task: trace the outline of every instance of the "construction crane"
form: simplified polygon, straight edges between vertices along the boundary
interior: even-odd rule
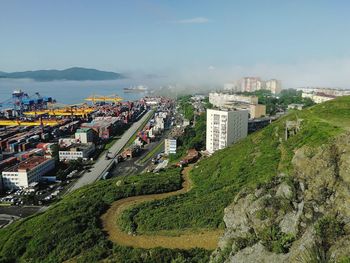
[[[103,96],[99,95],[94,95],[84,99],[87,101],[91,101],[94,105],[97,102],[110,102],[117,103],[123,100],[122,98],[114,94],[114,95]]]

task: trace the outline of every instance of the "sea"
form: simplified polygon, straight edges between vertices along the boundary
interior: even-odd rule
[[[146,95],[145,93],[124,93],[123,88],[132,86],[143,85],[151,88],[154,83],[140,80],[126,79],[99,81],[49,81],[45,82],[26,79],[0,79],[0,104],[11,99],[12,92],[15,90],[22,90],[30,96],[36,98],[38,97],[34,94],[38,93],[42,96],[51,97],[57,101],[57,103],[70,105],[73,104],[85,103],[84,99],[90,96],[97,95],[101,95],[105,96],[112,95],[116,95],[123,98],[124,101],[136,100]]]

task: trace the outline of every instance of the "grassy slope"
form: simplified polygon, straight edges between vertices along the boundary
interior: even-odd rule
[[[289,172],[293,150],[303,145],[318,146],[349,127],[350,121],[350,98],[346,97],[320,105],[298,113],[299,117],[304,119],[302,131],[287,141],[282,143],[278,140],[284,136],[284,120],[295,118],[295,114],[289,115],[261,131],[254,134],[237,144],[227,149],[220,151],[201,163],[193,170],[192,179],[195,185],[194,189],[188,194],[145,205],[137,217],[140,231],[153,231],[158,229],[209,228],[215,228],[222,225],[223,208],[230,203],[236,194],[242,187],[251,186],[263,181],[267,181],[279,171]],[[160,175],[147,174],[140,176],[122,178],[124,185],[116,188],[115,183],[118,179],[113,179],[97,183],[78,190],[71,194],[42,214],[31,217],[13,224],[7,228],[0,230],[0,262],[59,262],[73,257],[81,262],[95,262],[102,258],[108,258],[116,262],[169,262],[173,259],[186,259],[190,262],[205,262],[208,258],[208,253],[202,250],[192,250],[188,251],[160,249],[147,250],[126,248],[110,243],[100,228],[99,216],[105,211],[112,202],[124,197],[140,194],[165,192],[180,188],[181,180],[178,171],[169,171]]]
[[[264,129],[251,135],[237,144],[216,153],[211,157],[199,163],[192,173],[192,179],[195,185],[194,189],[187,194],[179,197],[173,197],[163,200],[142,204],[126,212],[133,215],[134,223],[138,225],[137,232],[142,233],[151,233],[152,231],[193,229],[204,228],[215,228],[223,226],[223,211],[226,206],[233,201],[234,196],[244,187],[253,187],[258,183],[267,181],[280,172],[284,172],[288,174],[291,168],[290,164],[294,150],[304,145],[314,147],[322,144],[346,129],[350,123],[350,97],[344,97],[339,99],[315,106],[301,112],[293,112]],[[284,141],[284,125],[286,120],[293,120],[297,116],[303,119],[302,130],[287,141]],[[124,222],[124,227],[128,228],[129,222]],[[126,219],[131,217],[122,216]]]
[[[187,258],[196,262],[207,259],[208,253],[202,250],[183,251],[179,250],[175,251],[164,249],[144,250],[140,249],[135,250],[114,245],[109,241],[101,230],[99,217],[113,201],[129,196],[151,193],[156,193],[172,191],[181,188],[181,179],[180,172],[177,168],[157,175],[150,173],[140,176],[134,176],[103,181],[80,189],[67,196],[62,200],[54,205],[46,212],[15,223],[4,229],[0,230],[0,262],[61,262],[67,259],[81,255],[77,258],[81,262],[95,262],[99,259],[108,257],[114,258],[114,262],[142,262],[161,262],[157,260],[163,257],[169,259],[168,262],[175,258]],[[121,179],[124,185],[117,187],[115,182]]]

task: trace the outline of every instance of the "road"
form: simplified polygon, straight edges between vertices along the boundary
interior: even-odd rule
[[[70,192],[75,190],[81,187],[89,184],[94,182],[100,178],[106,172],[108,167],[111,167],[115,159],[106,160],[104,154],[101,154],[98,159],[90,170],[90,171],[83,174],[69,190]],[[117,155],[121,151],[125,145],[138,129],[153,112],[154,111],[149,111],[138,121],[132,124],[132,126],[126,131],[124,133],[114,144],[109,150],[113,155]]]

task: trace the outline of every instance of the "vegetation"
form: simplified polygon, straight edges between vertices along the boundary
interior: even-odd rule
[[[183,156],[184,156],[189,149],[203,150],[205,149],[206,129],[206,114],[204,113],[196,116],[196,121],[194,125],[195,126],[187,126],[185,129],[183,136],[177,138],[177,153],[172,155],[170,155],[170,160],[173,161],[178,160]]]
[[[259,233],[258,236],[262,242],[263,245],[269,250],[276,253],[286,253],[288,252],[291,245],[295,238],[293,235],[283,233],[278,226],[272,226],[266,228]]]
[[[9,78],[20,79],[25,78],[40,81],[66,80],[109,80],[125,78],[124,76],[118,73],[97,70],[95,69],[90,69],[75,67],[63,70],[39,70],[35,71],[15,72],[10,73],[0,72],[0,77],[5,78]]]
[[[327,252],[332,244],[341,236],[345,234],[345,232],[344,228],[345,224],[338,219],[332,216],[325,216],[318,221],[315,227],[316,233],[320,240],[320,245],[323,249],[326,253]]]
[[[185,116],[183,117],[190,121],[194,119],[194,108],[190,102],[191,95],[187,95],[189,96],[184,96],[179,98],[178,100],[178,104],[180,108],[180,112]]]
[[[143,250],[127,248],[115,245],[108,241],[101,228],[99,219],[101,215],[113,201],[129,196],[172,191],[181,188],[181,179],[180,170],[176,169],[158,174],[148,173],[138,176],[133,176],[101,181],[78,190],[68,195],[45,212],[14,223],[8,227],[0,230],[0,262],[60,262],[75,257],[80,262],[95,262],[101,259],[109,258],[116,262],[171,262],[176,259],[180,262],[206,262],[209,254],[205,250],[195,249],[189,251],[162,249]],[[120,180],[124,183],[119,186],[115,184]]]
[[[191,230],[223,227],[223,210],[243,188],[249,188],[269,181],[280,172],[290,173],[294,150],[306,145],[311,148],[326,143],[350,126],[350,97],[344,97],[311,107],[301,112],[289,114],[262,130],[250,135],[245,139],[232,146],[217,152],[211,157],[199,162],[192,171],[193,190],[185,194],[142,204],[133,208],[132,214],[123,214],[125,227],[135,223],[133,230],[140,233],[150,233],[161,230]],[[169,170],[158,174],[147,173],[140,176],[134,176],[101,181],[78,190],[66,196],[44,213],[19,221],[0,231],[0,262],[60,262],[72,258],[82,262],[95,262],[105,258],[115,262],[208,262],[208,252],[200,249],[186,251],[180,250],[158,249],[147,250],[122,247],[109,242],[101,229],[99,218],[113,201],[129,196],[172,191],[181,188],[180,170]],[[293,240],[292,236],[282,234],[277,228],[264,230],[259,236],[272,251],[286,251]],[[342,233],[342,225],[337,220],[322,219],[315,230],[325,237],[325,245],[329,244]],[[285,120],[293,120],[297,118],[303,119],[300,131],[286,141],[284,137]],[[273,207],[281,206],[282,208],[286,205],[275,200],[268,200]],[[256,239],[241,240],[242,246],[249,244]],[[122,184],[115,185],[118,180],[122,180]],[[334,233],[326,229],[337,229]]]
[[[136,233],[150,233],[157,231],[166,230],[170,231],[192,229],[219,228],[223,227],[223,211],[226,206],[231,203],[237,193],[243,188],[252,188],[261,183],[269,181],[281,171],[289,175],[292,168],[291,161],[294,154],[294,150],[306,145],[312,148],[325,143],[343,131],[344,126],[350,125],[346,118],[350,113],[350,97],[343,97],[325,104],[317,105],[296,114],[291,113],[262,130],[250,135],[245,139],[232,146],[214,153],[213,156],[200,162],[192,171],[191,176],[194,186],[191,191],[183,195],[141,204],[126,212],[132,213],[132,217],[124,216],[133,219],[122,224],[133,224],[137,226]],[[300,131],[286,141],[284,136],[285,120],[293,120],[297,118],[303,119]],[[289,203],[278,200],[271,200],[271,206],[277,206],[288,211]],[[337,121],[342,117],[344,121]],[[332,109],[330,114],[327,109]],[[265,212],[261,212],[264,218]]]
[[[190,101],[190,96],[183,96],[178,101],[180,108],[180,112],[183,113],[185,118],[190,118],[187,120],[194,121],[193,125],[187,126],[182,137],[177,138],[177,153],[170,155],[170,161],[176,161],[183,157],[189,149],[203,150],[205,149],[206,129],[206,115],[207,114],[203,113],[199,115],[194,115],[194,109]],[[204,108],[208,108],[212,107],[207,98],[203,103],[204,104]]]

